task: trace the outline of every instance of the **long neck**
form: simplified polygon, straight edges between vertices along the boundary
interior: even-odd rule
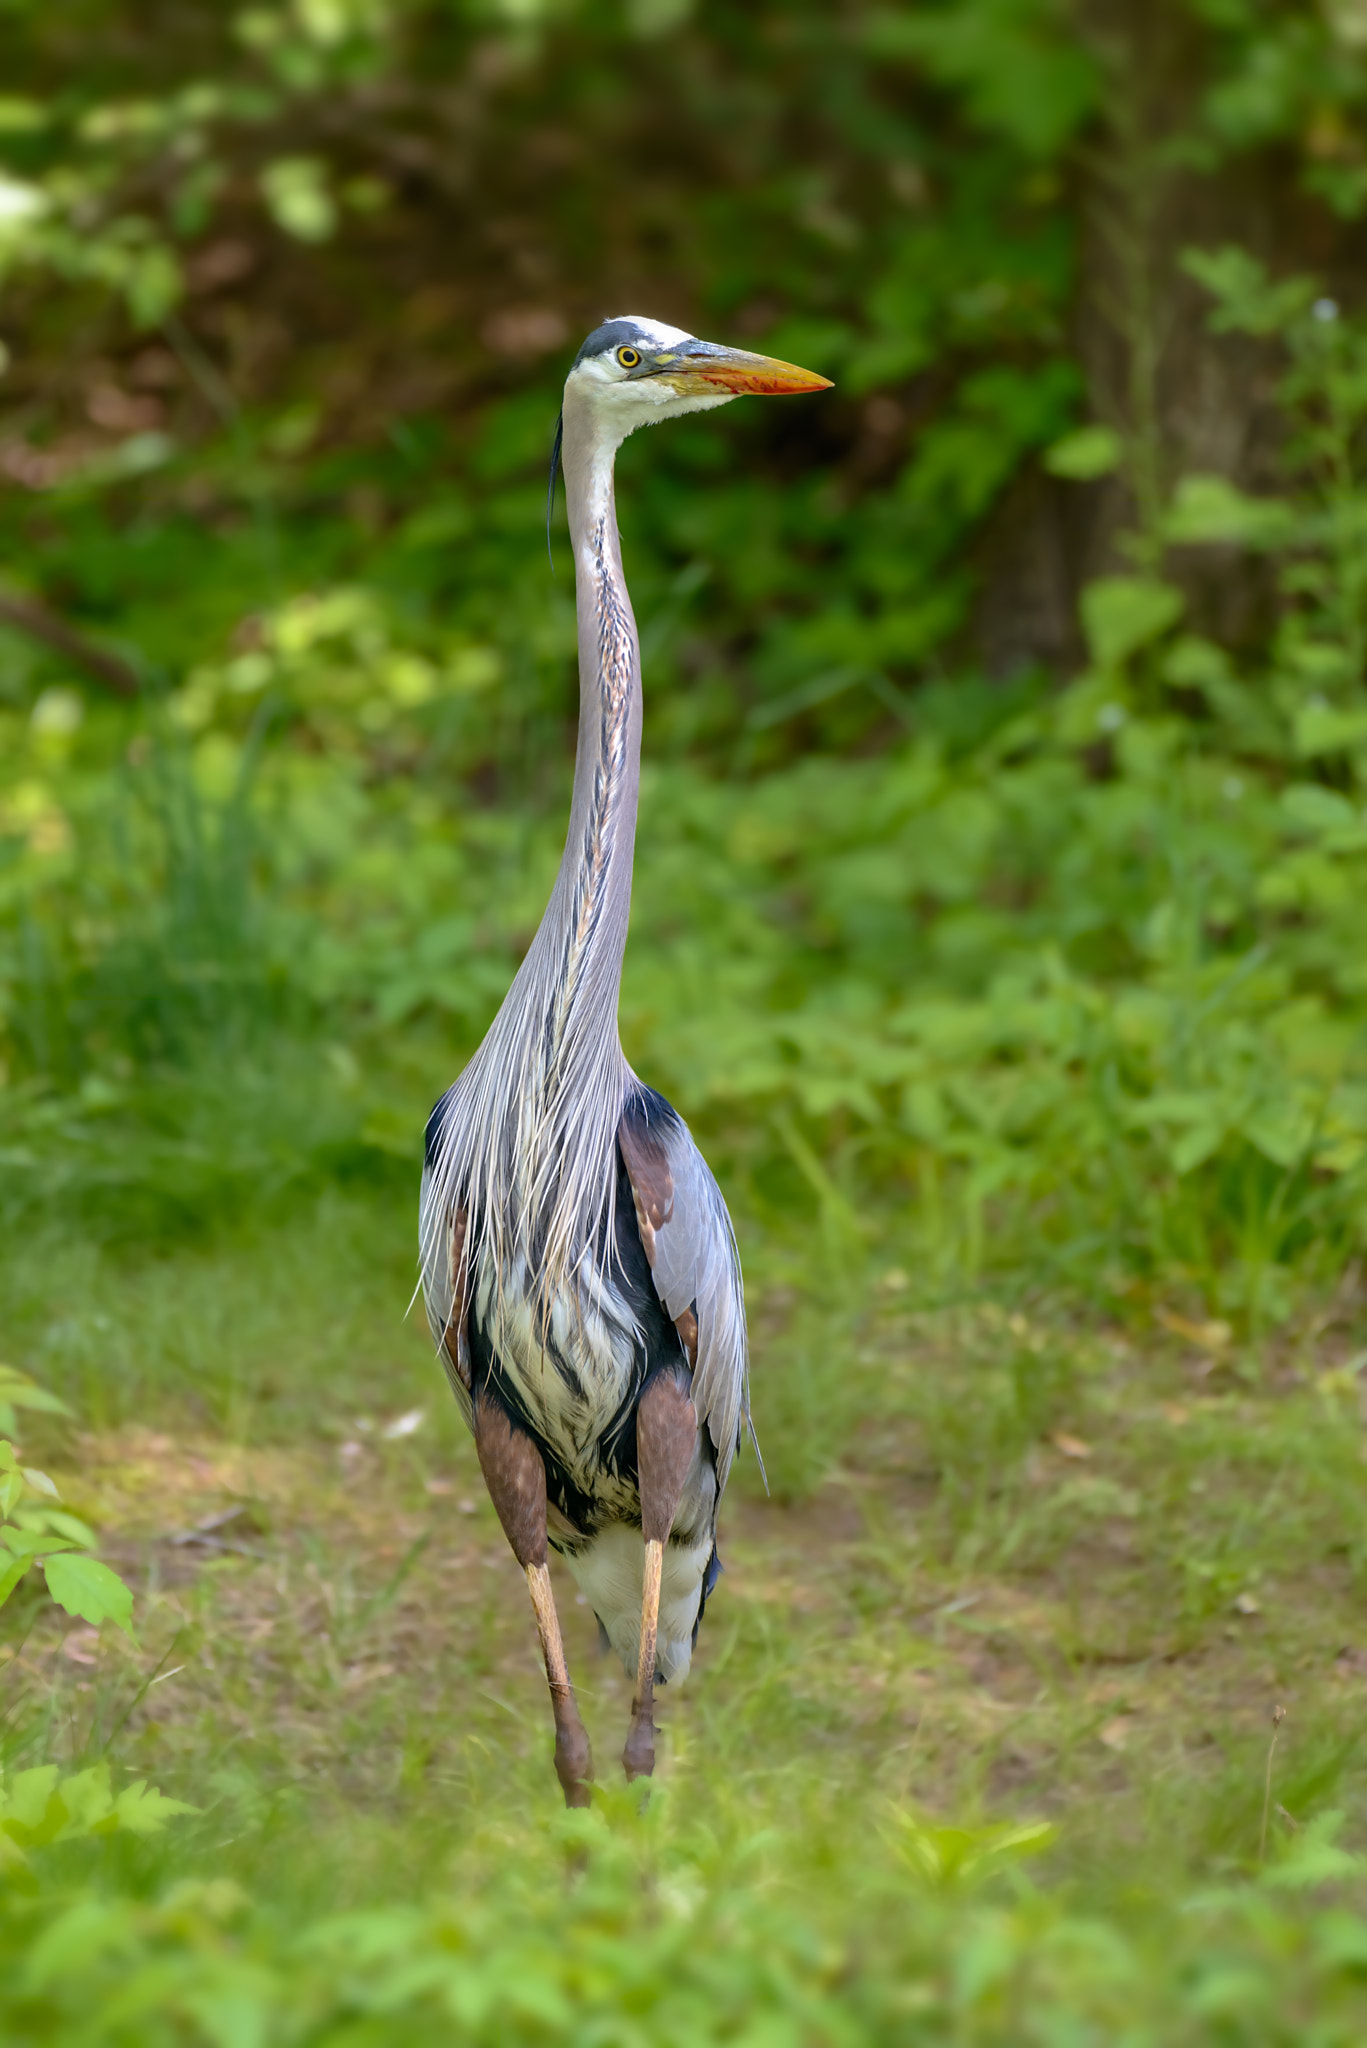
[[[563,450],[567,506],[575,560],[580,686],[580,713],[570,825],[559,875],[536,941],[558,953],[549,1036],[561,1051],[569,1040],[585,1050],[616,1045],[616,1010],[628,924],[639,780],[641,712],[639,644],[621,561],[613,479],[614,441],[599,430],[591,405],[573,390],[566,394]]]
[[[612,480],[613,441],[597,432],[585,399],[567,392],[563,452],[576,571],[581,704],[571,820],[561,869],[541,925],[483,1044],[442,1107],[443,1122],[433,1161],[429,1229],[464,1203],[472,1209],[474,1237],[495,1249],[493,1270],[502,1275],[519,1246],[548,1296],[568,1281],[613,1209],[621,1097],[630,1076],[617,1036],[617,1004],[627,929],[638,788],[641,723],[638,641],[621,565]]]

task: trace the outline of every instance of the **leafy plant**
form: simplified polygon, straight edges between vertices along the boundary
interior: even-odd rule
[[[108,1565],[88,1554],[98,1540],[85,1523],[62,1508],[56,1486],[45,1472],[21,1463],[12,1442],[0,1434],[0,1547],[9,1555],[0,1560],[0,1608],[35,1566],[42,1570],[48,1594],[63,1610],[96,1626],[109,1619],[131,1636],[132,1594],[124,1582]],[[0,1430],[17,1409],[51,1413],[66,1413],[65,1405],[10,1366],[0,1365]]]
[[[138,1779],[114,1794],[109,1764],[103,1762],[83,1772],[62,1777],[56,1765],[45,1765],[14,1773],[0,1773],[0,1882],[13,1882],[17,1871],[32,1873],[29,1852],[72,1841],[107,1837],[118,1832],[136,1837],[158,1834],[170,1819],[196,1812],[196,1808],[165,1796]]]
[[[937,1825],[903,1812],[896,1817],[894,1840],[899,1855],[931,1887],[946,1889],[977,1884],[1018,1862],[1047,1850],[1057,1831],[1044,1822],[971,1828]]]

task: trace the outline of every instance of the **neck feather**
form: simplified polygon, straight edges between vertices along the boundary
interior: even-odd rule
[[[638,640],[621,564],[613,488],[614,437],[595,419],[591,402],[571,389],[566,395],[563,448],[570,527],[575,553],[580,672],[580,717],[571,815],[565,851],[549,905],[512,988],[479,1051],[443,1104],[424,1206],[424,1258],[437,1260],[445,1218],[467,1207],[473,1241],[487,1246],[500,1287],[520,1252],[548,1301],[580,1266],[611,1220],[616,1171],[616,1132],[630,1075],[617,1038],[617,1007],[628,922],[639,774],[641,707]]]
[[[552,979],[548,1037],[560,1051],[617,1049],[616,1015],[628,923],[639,783],[641,708],[639,643],[621,560],[614,491],[615,437],[605,430],[592,402],[573,390],[566,393],[563,449],[567,505],[575,562],[580,684],[580,712],[570,823],[559,875],[535,944],[555,954],[558,970]]]

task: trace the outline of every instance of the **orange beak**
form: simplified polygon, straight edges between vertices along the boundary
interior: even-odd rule
[[[789,363],[742,350],[719,347],[708,353],[684,354],[676,368],[661,361],[659,374],[667,378],[681,394],[719,390],[735,395],[788,395],[832,389],[832,380]]]

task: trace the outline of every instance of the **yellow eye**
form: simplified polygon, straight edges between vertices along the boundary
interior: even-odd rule
[[[640,353],[631,346],[621,346],[617,352],[617,360],[620,366],[626,369],[634,369],[641,361]]]

